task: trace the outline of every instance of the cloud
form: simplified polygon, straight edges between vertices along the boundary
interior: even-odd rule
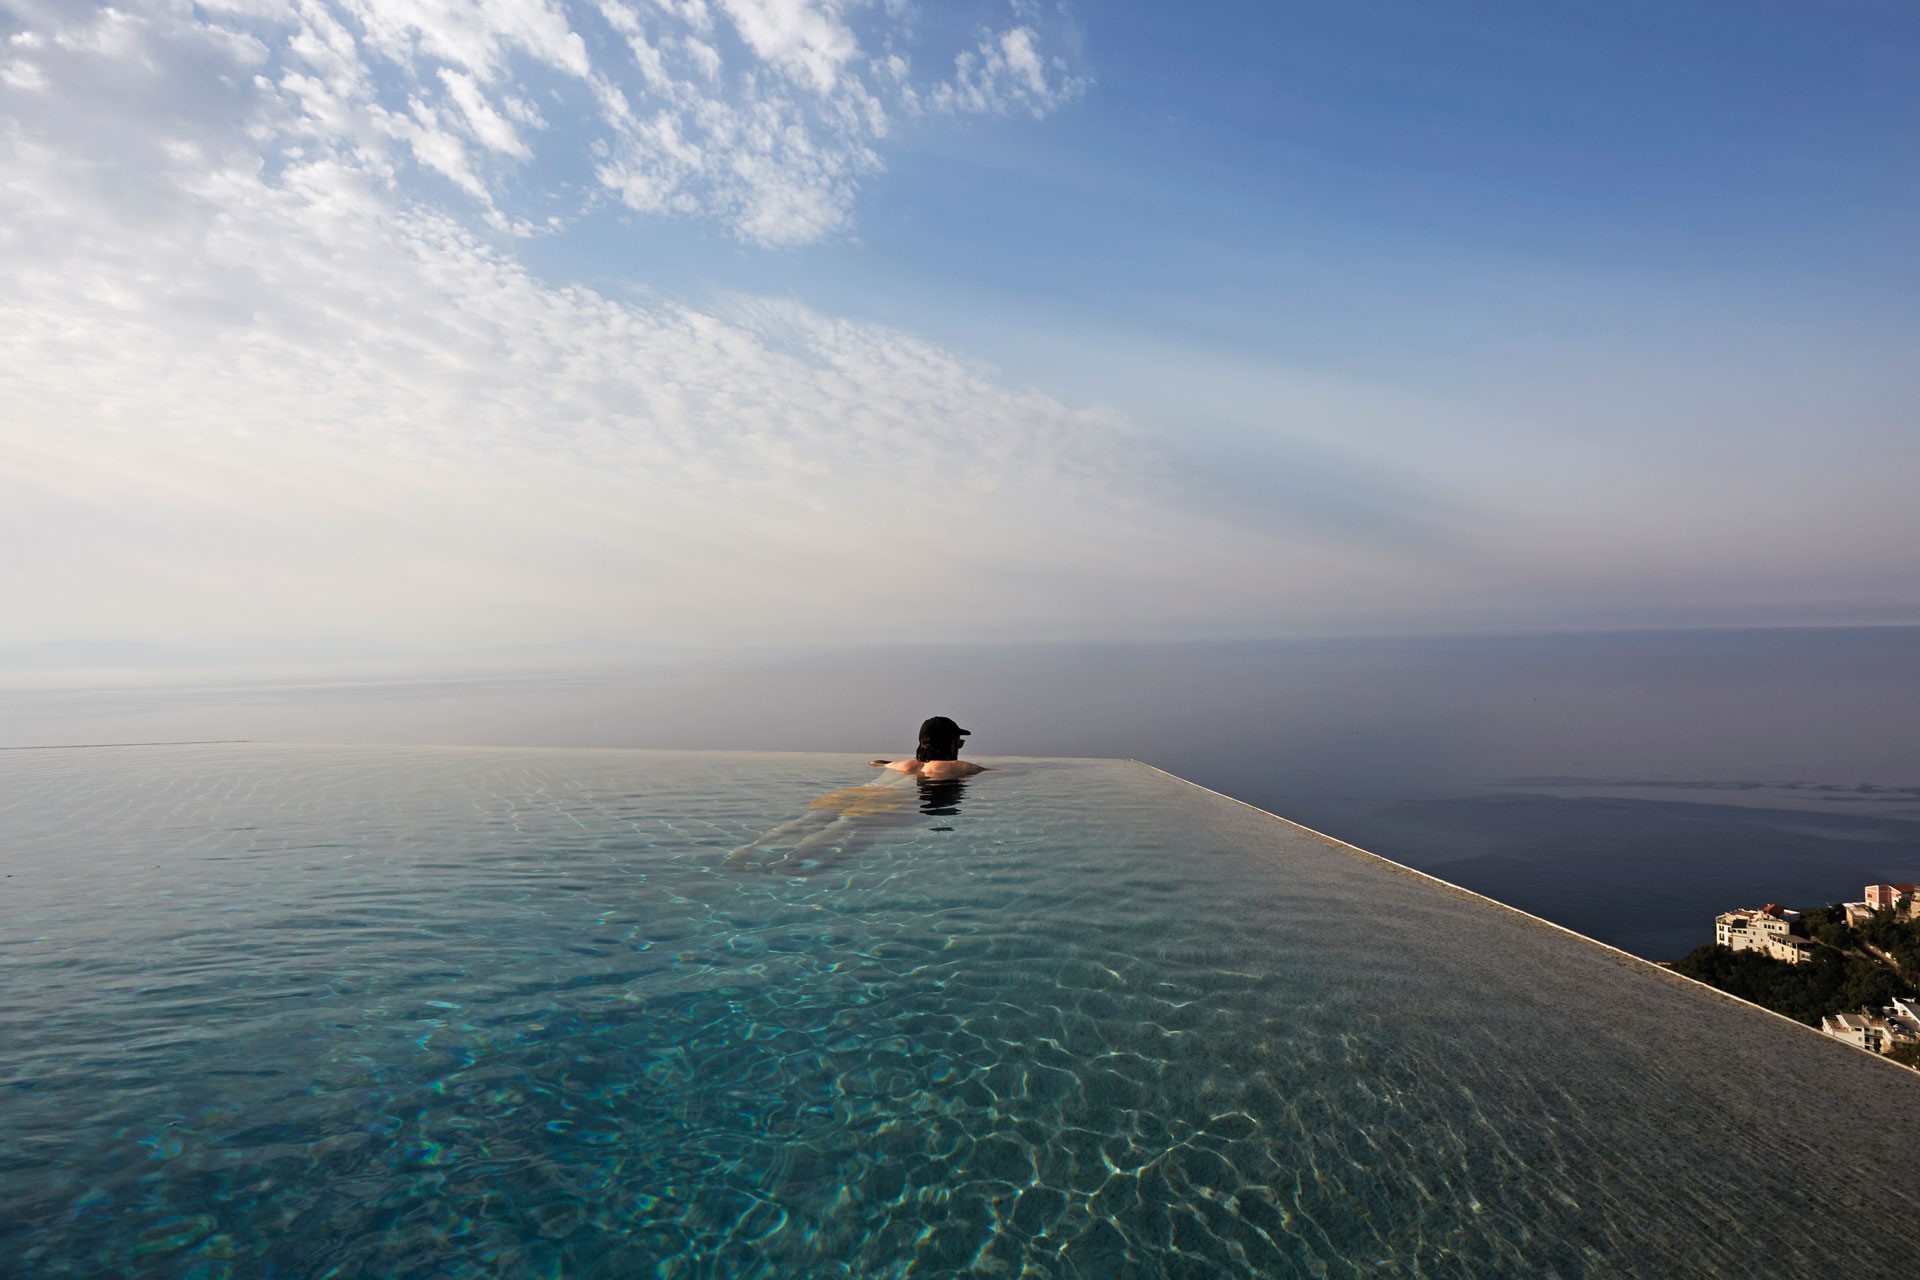
[[[803,0],[720,0],[720,6],[748,46],[762,59],[822,93],[831,93],[846,67],[859,51],[859,41],[842,20],[841,7],[830,0],[818,4]]]
[[[19,60],[0,66],[0,82],[11,88],[26,92],[36,92],[46,88],[48,82],[37,65],[29,61]]]
[[[1058,56],[1042,57],[1040,35],[1030,24],[981,34],[978,47],[958,53],[950,79],[921,83],[901,49],[910,39],[905,8],[800,0],[723,0],[713,12],[702,5],[648,6],[600,0],[597,12],[624,41],[633,61],[605,118],[615,131],[595,176],[628,206],[644,213],[698,213],[723,219],[746,241],[775,247],[817,240],[849,226],[859,182],[883,167],[881,149],[902,120],[930,112],[1002,114],[1017,107],[1043,117],[1082,94],[1087,83]],[[856,15],[868,19],[856,32]]]
[[[986,28],[955,58],[950,79],[917,80],[910,56],[916,26],[910,6],[842,0],[585,0],[227,0],[195,7],[155,0],[87,12],[19,0],[8,6],[22,25],[0,70],[0,84],[25,93],[46,88],[41,46],[120,58],[161,31],[193,31],[199,44],[246,51],[250,81],[280,109],[252,120],[269,157],[290,148],[331,150],[400,183],[432,174],[459,191],[497,228],[529,233],[552,216],[549,190],[531,190],[523,181],[528,164],[584,168],[585,190],[645,214],[715,218],[744,242],[769,247],[798,246],[850,228],[860,184],[884,167],[883,150],[905,120],[927,112],[1048,114],[1081,94],[1087,81],[1046,48],[1038,17],[1021,8],[1013,25]],[[571,128],[546,129],[536,101],[558,104]]]
[[[712,641],[828,630],[850,617],[908,628],[935,620],[914,541],[983,522],[1004,529],[953,540],[941,570],[954,583],[990,578],[1024,512],[1053,503],[1091,520],[1129,443],[1117,418],[998,384],[989,372],[892,329],[832,320],[795,303],[736,298],[724,313],[543,283],[454,213],[408,199],[392,179],[396,145],[432,156],[443,171],[480,181],[480,157],[462,142],[478,113],[421,100],[411,116],[374,114],[342,26],[302,15],[304,77],[211,17],[181,7],[59,22],[40,12],[39,68],[61,92],[14,91],[0,138],[0,374],[9,411],[0,439],[0,507],[11,544],[35,549],[0,568],[8,643],[74,636],[189,646],[353,637],[427,651],[614,637]],[[500,40],[455,43],[427,33],[425,6],[381,38],[435,44],[464,67],[435,80],[453,99],[498,75]],[[534,23],[555,59],[572,46]]]
[[[956,56],[953,77],[935,86],[921,99],[930,110],[947,113],[983,113],[1002,114],[1021,109],[1040,119],[1084,93],[1088,81],[1068,73],[1064,59],[1042,56],[1034,28],[1022,26],[984,35],[977,46]]]
[[[486,146],[498,152],[520,160],[531,159],[532,152],[506,117],[486,99],[474,77],[442,67],[440,78],[453,102],[457,106],[469,132]],[[518,99],[510,99],[502,107],[511,112]],[[519,110],[524,113],[527,109],[522,105]]]
[[[1261,626],[1342,592],[1409,603],[1447,587],[1378,549],[1272,529],[1237,529],[1163,494],[1161,455],[1121,416],[1008,385],[993,371],[895,329],[828,317],[795,301],[739,296],[699,308],[644,293],[549,284],[525,269],[502,231],[538,232],[508,177],[572,118],[528,65],[590,87],[585,118],[627,120],[603,164],[632,166],[633,192],[669,212],[723,212],[746,235],[770,240],[837,225],[851,196],[826,178],[795,180],[789,151],[844,177],[858,165],[801,126],[767,145],[719,146],[726,129],[784,129],[771,101],[857,103],[870,67],[819,28],[767,19],[760,98],[710,108],[695,99],[645,115],[640,84],[603,76],[574,27],[578,13],[543,4],[238,2],[89,12],[14,3],[8,53],[44,79],[0,89],[0,539],[31,554],[0,557],[0,651],[69,640],[131,652],[204,652],[257,663],[286,655],[408,654],[429,665],[506,651],[1175,634]],[[667,75],[700,74],[696,39],[731,65],[731,10],[677,0],[634,20],[654,45],[667,17],[677,24]],[[977,62],[975,83],[1036,83],[1002,40],[1003,72]],[[640,167],[627,147],[639,138],[679,167]],[[448,179],[452,192],[408,175],[422,164]],[[733,189],[709,176],[722,153]]]

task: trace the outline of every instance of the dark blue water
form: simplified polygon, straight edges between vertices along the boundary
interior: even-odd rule
[[[1015,760],[937,795],[833,757],[282,746],[11,752],[0,758],[0,834],[8,885],[0,916],[0,1275],[295,1277],[492,1276],[1888,1276],[1909,1274],[1920,1174],[1896,1116],[1920,1101],[1920,1078],[1589,943],[1347,851],[1135,764]]]

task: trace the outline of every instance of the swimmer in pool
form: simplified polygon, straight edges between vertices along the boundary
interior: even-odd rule
[[[914,758],[898,760],[874,759],[870,764],[933,781],[961,778],[983,771],[983,766],[958,760],[958,754],[970,732],[959,727],[955,721],[945,716],[935,716],[924,721],[919,730],[919,744]]]
[[[875,759],[871,764],[920,778],[923,793],[928,783],[950,783],[932,798],[895,784],[844,788],[815,798],[803,815],[777,826],[749,844],[730,851],[728,862],[760,861],[755,855],[784,848],[780,856],[761,864],[764,869],[820,869],[823,856],[829,864],[833,853],[845,854],[849,848],[872,837],[875,828],[910,823],[915,815],[914,800],[926,802],[920,812],[944,816],[951,813],[959,798],[957,780],[984,771],[982,766],[956,759],[967,733],[948,717],[933,717],[922,723],[915,759],[895,761]]]

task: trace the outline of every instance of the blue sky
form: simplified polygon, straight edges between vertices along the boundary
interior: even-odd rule
[[[1167,6],[1106,6],[1077,15],[1079,65],[1096,80],[1082,99],[1043,120],[937,121],[912,126],[861,195],[854,234],[773,256],[743,252],[718,227],[678,225],[636,251],[630,225],[594,226],[548,247],[557,272],[592,274],[638,258],[650,276],[681,290],[781,286],[848,313],[937,325],[949,310],[1041,314],[1061,326],[1115,323],[1262,358],[1295,355],[1371,370],[1421,356],[1456,357],[1481,337],[1537,315],[1609,334],[1650,296],[1693,304],[1719,327],[1770,304],[1812,310],[1808,319],[1871,333],[1890,321],[1912,323],[1919,270],[1909,209],[1920,189],[1912,67],[1920,16],[1891,4],[1811,15],[1803,5],[1558,6],[1398,4],[1209,6],[1203,20]]]
[[[1907,4],[1057,4],[871,0],[254,0],[90,6],[1,0],[1,386],[17,409],[0,429],[0,534],[31,551],[1,566],[0,664],[216,665],[298,672],[862,642],[1172,638],[1917,620],[1920,314],[1920,16]]]

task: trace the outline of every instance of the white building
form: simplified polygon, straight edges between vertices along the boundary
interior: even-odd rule
[[[1920,1045],[1920,1001],[1896,998],[1892,1005],[1878,1010],[1863,1009],[1857,1012],[1831,1015],[1823,1019],[1821,1030],[1831,1036],[1880,1054],[1887,1054],[1904,1045]]]
[[[1816,944],[1792,933],[1792,928],[1801,918],[1800,912],[1784,909],[1775,903],[1758,909],[1743,909],[1725,913],[1716,917],[1715,942],[1735,950],[1752,950],[1789,963],[1799,963]]]

